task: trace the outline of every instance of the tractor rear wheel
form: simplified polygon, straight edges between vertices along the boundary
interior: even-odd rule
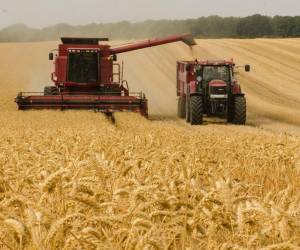
[[[246,98],[242,96],[236,96],[234,100],[234,109],[232,113],[232,116],[231,121],[233,124],[244,125],[246,122]]]
[[[185,111],[186,113],[185,106],[185,102],[182,97],[179,97],[178,102],[178,113],[177,113],[179,118],[185,118]]]
[[[187,123],[191,122],[190,121],[190,98],[186,97],[185,108],[185,118]]]
[[[229,123],[233,123],[234,111],[234,100],[230,102],[228,106],[227,122]]]
[[[199,125],[203,123],[203,98],[200,96],[192,96],[190,99],[190,119],[191,125]]]
[[[58,93],[57,87],[53,86],[46,86],[44,89],[44,94],[45,96],[49,95],[47,96],[52,95],[57,95]]]

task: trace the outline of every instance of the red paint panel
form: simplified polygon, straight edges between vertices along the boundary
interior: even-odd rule
[[[113,74],[112,76],[113,70],[113,62],[109,59],[111,58],[103,57],[102,57],[100,62],[101,74],[101,83],[105,84],[110,83],[112,83],[113,79]]]
[[[241,94],[242,93],[240,85],[236,83],[234,83],[231,88],[232,88],[232,93],[235,94]]]
[[[59,56],[56,58],[55,67],[55,74],[57,78],[57,82],[60,83],[66,82],[67,74],[67,56]]]
[[[180,96],[185,97],[186,93],[187,95],[188,90],[191,86],[190,85],[191,82],[195,82],[194,65],[189,62],[185,61],[181,61],[183,62],[178,62],[177,73],[178,82],[177,87],[177,95]]]
[[[111,49],[111,54],[117,54],[135,50],[162,45],[164,44],[182,41],[189,45],[190,46],[195,45],[194,40],[193,42],[191,38],[193,37],[189,34],[185,34],[183,35],[172,36],[165,38],[161,39],[161,38],[147,40],[132,44],[119,47]],[[188,39],[189,41],[191,39],[191,40],[189,43]]]
[[[190,94],[196,93],[197,91],[197,85],[196,81],[191,81],[189,85],[190,87]]]

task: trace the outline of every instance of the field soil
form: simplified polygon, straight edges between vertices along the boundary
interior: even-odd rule
[[[115,125],[103,115],[92,111],[18,111],[14,99],[19,91],[42,91],[45,85],[50,85],[50,74],[53,70],[52,62],[47,61],[49,51],[57,47],[57,42],[0,44],[0,249],[7,249],[298,249],[300,245],[300,89],[300,39],[263,39],[243,40],[222,39],[218,40],[198,40],[198,45],[191,49],[183,44],[177,43],[120,55],[119,60],[124,61],[126,78],[132,91],[145,91],[150,103],[150,121],[136,114],[117,113]],[[175,85],[177,60],[192,60],[196,58],[205,59],[234,59],[238,65],[251,64],[251,73],[245,73],[241,67],[238,74],[238,79],[247,97],[248,109],[247,126],[228,125],[221,120],[206,120],[204,126],[191,126],[176,117],[177,102]]]

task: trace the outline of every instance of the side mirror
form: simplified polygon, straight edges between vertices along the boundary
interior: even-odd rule
[[[250,72],[251,67],[249,66],[251,65],[245,65],[245,70],[246,72]]]
[[[51,53],[49,53],[49,59],[51,62],[54,58],[54,55],[51,51]]]
[[[112,60],[115,61],[117,61],[117,55],[115,54],[112,55]]]

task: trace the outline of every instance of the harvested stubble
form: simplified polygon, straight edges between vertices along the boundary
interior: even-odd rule
[[[274,135],[254,128],[218,125],[211,125],[195,128],[178,121],[147,121],[135,114],[116,114],[116,125],[111,124],[104,116],[90,112],[1,112],[0,128],[0,249],[260,249],[296,249],[300,244],[300,195],[299,138],[285,135]]]

